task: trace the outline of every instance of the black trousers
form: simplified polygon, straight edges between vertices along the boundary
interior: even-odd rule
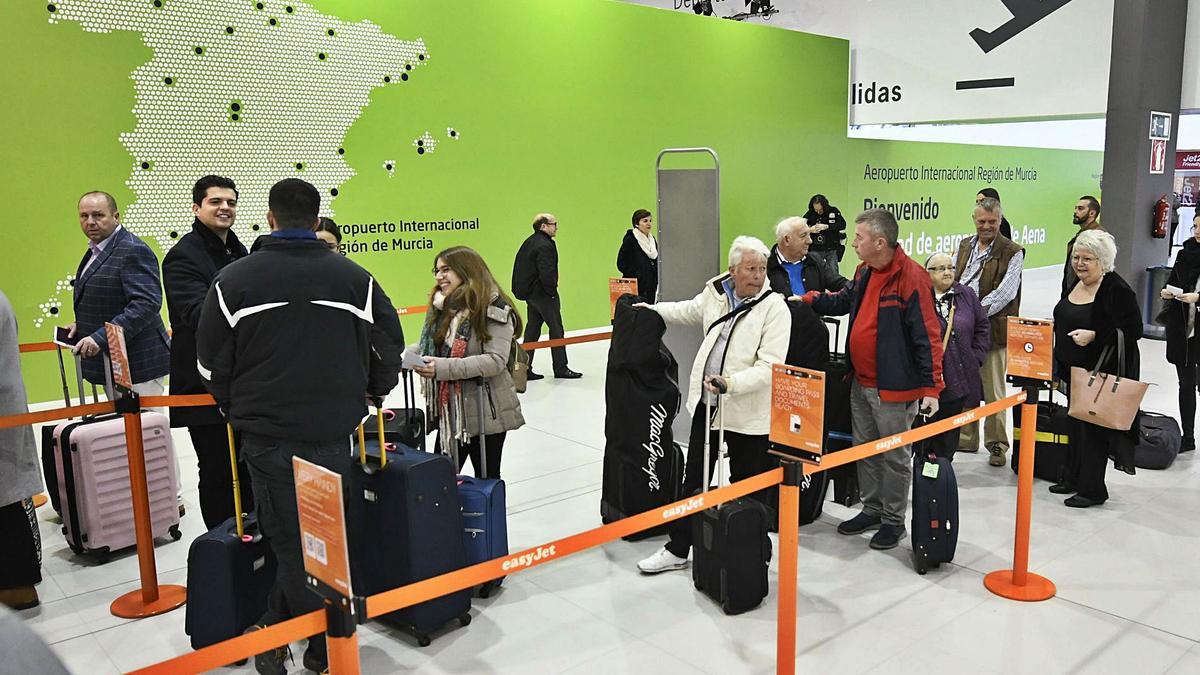
[[[1179,384],[1178,397],[1183,436],[1188,439],[1194,439],[1194,431],[1197,400],[1198,381],[1197,376],[1197,366],[1193,364],[1186,366],[1176,366]]]
[[[1097,502],[1105,502],[1109,495],[1105,482],[1105,475],[1109,461],[1109,449],[1124,441],[1121,437],[1125,432],[1116,431],[1071,418],[1066,471],[1066,482],[1074,484],[1078,495]]]
[[[725,438],[730,460],[730,472],[732,481],[748,478],[778,466],[778,459],[768,453],[769,443],[767,435],[750,435],[726,431]],[[693,414],[683,484],[683,494],[689,495],[699,490],[703,482],[704,452],[704,439],[708,423],[704,402],[699,402]],[[692,534],[691,517],[675,520],[669,532],[670,539],[666,545],[667,550],[679,557],[687,557],[692,544]],[[717,431],[709,431],[711,453],[708,459],[710,481],[715,475],[714,468],[717,455],[719,435]],[[772,487],[749,495],[770,507],[775,501],[771,496]]]
[[[501,479],[500,471],[502,451],[507,432],[501,432],[493,434],[486,434],[486,440],[487,460],[486,475],[481,475],[479,470],[483,465],[480,455],[480,447],[478,436],[473,437],[467,442],[459,445],[458,469],[461,474],[468,458],[471,460],[475,477]],[[448,454],[447,448],[442,447],[439,432],[438,441],[440,451],[444,454]]]
[[[199,497],[201,513],[206,528],[210,531],[234,515],[234,503],[232,491],[232,477],[226,427],[220,424],[188,426],[188,431],[197,456],[199,476]],[[246,514],[254,509],[254,503],[251,474],[247,471],[244,457],[239,456],[239,478],[242,509]],[[235,447],[240,447],[239,434],[235,432]]]
[[[323,608],[323,598],[308,588],[303,561],[292,462],[292,457],[299,457],[339,473],[344,477],[348,475],[352,460],[348,438],[332,441],[299,441],[272,438],[244,432],[242,436],[242,452],[253,479],[253,488],[256,501],[258,522],[263,534],[267,537],[278,564],[276,578],[268,599],[268,608],[258,623],[270,625]],[[320,663],[326,663],[327,657],[324,633],[309,637],[309,650]]]
[[[524,331],[523,342],[533,342],[538,340],[543,324],[547,326],[550,339],[558,339],[564,337],[564,330],[559,297],[552,297],[539,290],[534,292],[526,301],[527,307],[527,319]],[[565,347],[555,347],[551,349],[554,374],[559,374],[566,370],[568,366]],[[528,352],[531,370],[537,350]]]
[[[939,457],[943,457],[952,461],[957,450],[961,427],[943,433],[921,442],[919,448],[929,450]],[[962,412],[964,408],[965,398],[961,398],[953,401],[939,401],[939,409],[937,414],[924,421],[918,416],[913,428],[922,426],[955,416]]]
[[[0,590],[5,590],[33,586],[41,582],[39,551],[24,501],[19,501],[0,507],[0,539],[3,543],[4,554],[0,556]]]

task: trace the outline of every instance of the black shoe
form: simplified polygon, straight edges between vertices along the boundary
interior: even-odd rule
[[[284,661],[293,661],[289,646],[282,646],[254,656],[255,670],[261,675],[286,675],[288,671]],[[262,625],[252,625],[245,630],[244,635],[266,628]]]
[[[323,659],[318,657],[313,653],[311,646],[305,652],[302,661],[303,665],[306,669],[316,673],[328,672],[327,654]]]
[[[545,376],[534,372],[532,370],[528,370],[526,376],[527,381],[532,381],[544,379]]]
[[[1195,450],[1195,441],[1194,437],[1183,437],[1179,453],[1187,452]]]
[[[577,372],[567,368],[563,370],[555,373],[555,379],[578,379],[582,377],[582,373]]]
[[[871,516],[861,512],[849,520],[843,522],[838,525],[837,530],[840,534],[849,535],[856,535],[873,529],[877,529],[881,527],[882,523],[880,516]]]
[[[903,538],[906,534],[905,528],[901,525],[895,525],[883,524],[870,541],[870,548],[877,550],[888,550],[897,547],[901,538]]]
[[[1073,494],[1077,491],[1075,486],[1072,484],[1064,481],[1053,485],[1049,487],[1049,491],[1053,494]]]
[[[1072,508],[1087,508],[1093,506],[1097,506],[1103,503],[1102,501],[1095,501],[1077,494],[1063,501],[1065,505]]]

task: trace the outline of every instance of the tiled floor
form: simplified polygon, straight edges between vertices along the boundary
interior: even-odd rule
[[[1194,455],[1183,455],[1167,472],[1141,471],[1135,478],[1109,471],[1110,501],[1099,509],[1070,510],[1036,483],[1030,566],[1058,584],[1058,597],[1044,603],[1024,604],[997,598],[982,587],[983,574],[1011,565],[1015,478],[1010,469],[988,467],[985,456],[960,456],[955,464],[960,483],[962,529],[955,563],[921,577],[912,572],[906,547],[884,553],[868,550],[866,537],[839,537],[833,525],[853,511],[829,503],[821,520],[801,530],[798,586],[798,670],[825,673],[1200,673],[1200,584],[1196,577],[1200,555],[1200,469]],[[370,624],[361,630],[362,670],[371,673],[770,673],[775,669],[777,556],[771,571],[771,595],[759,610],[727,618],[679,572],[643,579],[633,565],[662,543],[654,540],[635,543],[617,542],[509,577],[500,594],[475,602],[471,627],[449,631],[422,650],[409,638]],[[510,435],[503,464],[509,492],[509,544],[516,550],[597,526],[603,431],[603,375],[607,342],[571,347],[571,365],[586,374],[582,381],[535,381],[522,399],[528,426]],[[128,554],[102,566],[90,565],[71,555],[46,509],[41,512],[45,559],[42,607],[22,613],[76,674],[121,672],[189,651],[182,610],[142,621],[118,620],[107,611],[112,598],[137,586],[137,558]],[[183,521],[184,541],[160,544],[156,558],[163,583],[185,583],[187,542],[201,533],[193,456],[185,434],[175,434],[189,514]],[[1144,379],[1154,382],[1145,407],[1175,415],[1175,372],[1163,360],[1163,342],[1142,341]],[[1025,315],[1048,316],[1058,269],[1026,272]]]

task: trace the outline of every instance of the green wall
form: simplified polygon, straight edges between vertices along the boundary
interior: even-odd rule
[[[889,201],[931,196],[942,206],[936,222],[918,224],[931,234],[966,231],[977,182],[864,181],[863,165],[1035,163],[1039,181],[996,183],[1018,222],[1054,226],[1044,247],[1061,249],[1075,197],[1094,188],[1099,154],[850,140],[846,139],[848,46],[845,41],[601,0],[475,0],[450,4],[391,0],[266,1],[260,11],[251,0],[164,0],[158,9],[146,0],[67,0],[53,4],[4,3],[0,11],[12,37],[0,45],[4,60],[6,161],[0,168],[8,208],[0,286],[16,307],[23,342],[44,341],[53,325],[70,321],[71,290],[65,283],[86,248],[73,211],[78,195],[93,188],[113,191],[122,206],[123,223],[162,253],[190,224],[190,185],[203,173],[229,174],[241,187],[237,232],[246,241],[263,232],[268,186],[286,176],[310,179],[327,197],[322,210],[343,225],[463,220],[478,227],[458,231],[364,234],[348,237],[352,258],[375,273],[398,306],[425,304],[435,250],[462,243],[479,249],[506,285],[514,253],[539,210],[558,215],[564,316],[568,329],[607,324],[607,278],[615,273],[615,252],[634,208],[654,208],[654,159],[662,147],[709,146],[721,157],[723,246],[738,234],[756,234],[769,242],[777,219],[803,211],[812,192],[824,192],[851,217],[867,195]],[[32,353],[23,360],[31,400],[53,399],[59,392],[53,355]],[[408,317],[405,331],[415,340],[420,318]],[[1056,257],[1031,249],[1031,264]],[[853,270],[852,251],[842,265]]]

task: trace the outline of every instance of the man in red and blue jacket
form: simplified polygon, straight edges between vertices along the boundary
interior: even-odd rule
[[[849,315],[848,356],[853,377],[850,399],[854,443],[859,444],[909,430],[918,411],[929,416],[937,412],[939,393],[943,390],[941,328],[935,312],[931,277],[919,264],[909,258],[897,241],[899,232],[896,218],[885,209],[869,209],[856,217],[853,247],[861,260],[852,282],[835,294],[810,292],[803,298],[823,315]],[[851,535],[878,528],[869,545],[880,550],[894,548],[905,534],[904,521],[911,478],[911,448],[907,445],[860,461],[857,465],[864,511],[838,526],[839,533]]]

